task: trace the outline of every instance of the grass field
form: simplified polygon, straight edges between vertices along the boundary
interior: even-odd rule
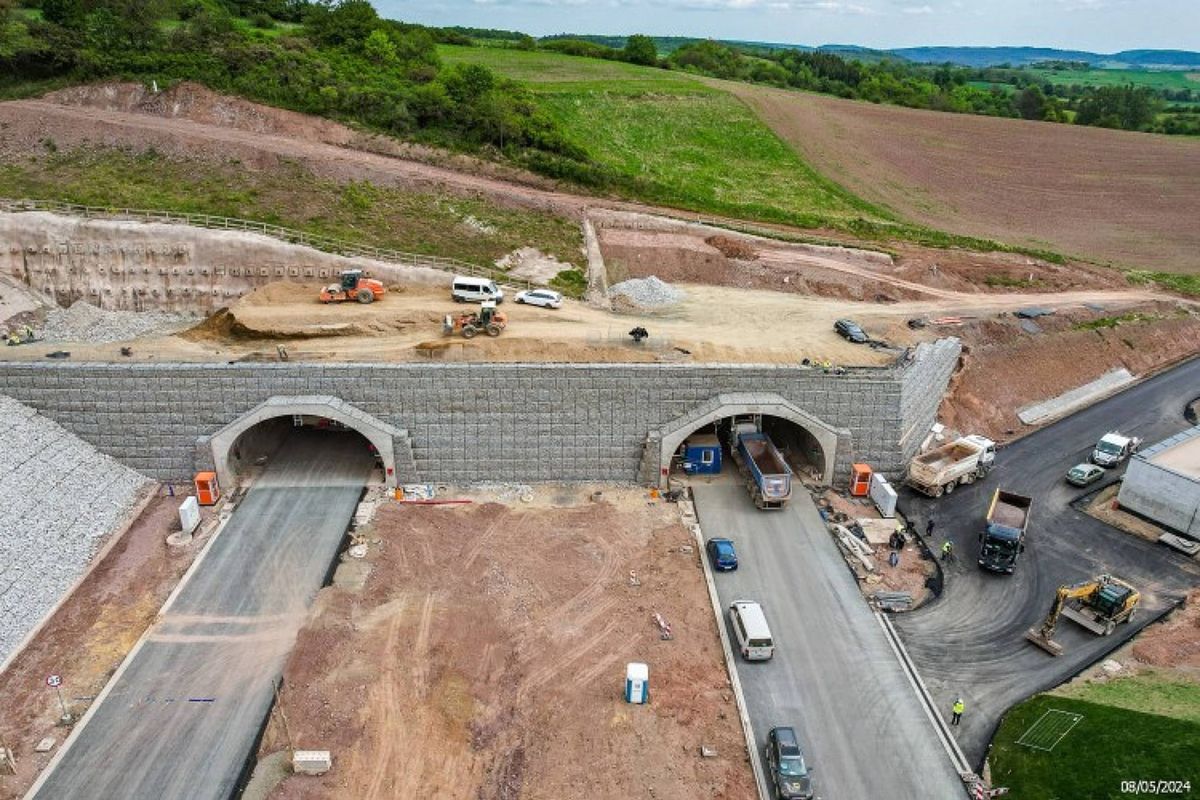
[[[853,220],[888,221],[890,216],[850,194],[811,169],[737,98],[678,73],[621,63],[547,53],[495,48],[442,46],[438,51],[447,63],[481,63],[504,75],[525,82],[538,96],[541,104],[562,126],[572,140],[585,149],[596,162],[623,178],[631,197],[701,212],[793,224],[805,227],[844,227]]]
[[[45,199],[113,207],[125,207],[213,214],[268,222],[319,234],[406,251],[453,257],[485,266],[518,247],[532,246],[575,265],[583,265],[581,230],[575,222],[548,213],[500,208],[480,199],[447,194],[409,192],[361,183],[343,185],[317,178],[297,167],[287,171],[264,172],[242,169],[236,162],[223,165],[173,160],[154,154],[134,156],[113,149],[55,153],[0,165],[0,197]]]
[[[1200,73],[1179,71],[1118,70],[1114,69],[1060,70],[1026,67],[1025,72],[1036,75],[1040,81],[1059,85],[1106,86],[1132,84],[1136,86],[1146,86],[1157,89],[1192,89],[1200,91]]]
[[[1187,781],[1192,788],[1173,796],[1194,797],[1200,790],[1200,707],[1198,686],[1129,678],[1100,685],[1091,685],[1072,692],[1072,696],[1038,695],[1009,711],[994,740],[990,756],[993,786],[1010,788],[1011,796],[1027,800],[1054,800],[1128,798],[1137,794],[1122,786],[1122,781]],[[1049,752],[1016,744],[1050,709],[1083,716]]]

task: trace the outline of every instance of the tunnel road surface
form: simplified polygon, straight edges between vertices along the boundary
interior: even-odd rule
[[[693,496],[705,537],[733,538],[740,562],[738,571],[714,574],[715,581],[760,756],[770,727],[794,726],[813,772],[815,797],[833,799],[880,797],[944,799],[964,797],[964,788],[905,674],[807,493],[797,491],[788,507],[780,511],[756,510],[740,482],[726,476],[709,482],[694,481]],[[775,643],[775,655],[770,661],[750,663],[741,659],[726,611],[733,601],[745,599],[761,602]]]
[[[918,610],[895,616],[896,627],[940,708],[947,714],[957,694],[965,699],[966,711],[956,734],[966,757],[978,769],[1002,715],[1013,704],[1063,682],[1133,636],[1141,628],[1172,607],[1192,587],[1200,585],[1200,565],[1181,554],[1116,529],[1076,509],[1071,502],[1097,488],[1078,489],[1065,483],[1065,473],[1075,464],[1086,461],[1098,438],[1114,428],[1153,443],[1190,426],[1183,416],[1186,404],[1200,396],[1200,359],[1193,359],[1011,444],[997,452],[996,466],[986,478],[933,501],[906,489],[901,495],[902,509],[920,532],[931,515],[936,523],[930,547],[936,551],[945,539],[953,540],[956,557],[947,568],[943,596]],[[1131,623],[1119,625],[1112,636],[1095,636],[1067,619],[1060,619],[1054,638],[1067,649],[1056,659],[1024,640],[1024,633],[1044,620],[1059,586],[1110,572],[1133,583],[1142,593],[1141,603]],[[994,575],[978,568],[979,536],[992,494],[998,487],[1033,497],[1026,547],[1012,575]],[[1123,465],[1103,480],[1110,483],[1125,469]]]
[[[304,429],[292,432],[233,514],[204,559],[95,708],[27,797],[49,800],[224,800],[232,795],[272,702],[273,688],[311,602],[338,551],[373,464],[365,442],[352,434]]]

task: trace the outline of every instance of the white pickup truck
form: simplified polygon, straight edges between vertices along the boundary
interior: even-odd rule
[[[1141,443],[1141,439],[1134,437],[1128,437],[1116,431],[1112,431],[1101,437],[1094,448],[1091,458],[1094,463],[1102,467],[1112,467],[1119,464],[1137,451]]]
[[[912,458],[909,467],[907,481],[912,486],[927,495],[937,497],[950,492],[960,483],[967,484],[986,476],[994,462],[996,444],[991,440],[979,435],[968,435]]]

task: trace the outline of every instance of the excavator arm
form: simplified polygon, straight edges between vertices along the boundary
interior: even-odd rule
[[[1063,608],[1068,600],[1077,598],[1090,597],[1101,586],[1101,581],[1093,579],[1070,585],[1060,586],[1050,609],[1039,631],[1040,635],[1048,640],[1052,637]]]

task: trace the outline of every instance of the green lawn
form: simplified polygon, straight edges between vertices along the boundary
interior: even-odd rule
[[[1099,800],[1136,797],[1133,792],[1123,791],[1122,782],[1140,780],[1189,781],[1192,789],[1174,797],[1200,797],[1200,719],[1196,718],[1198,685],[1160,682],[1132,678],[1071,691],[1075,696],[1038,695],[1009,711],[994,740],[990,756],[993,786],[1010,788],[1012,797],[1022,800]],[[1050,709],[1082,715],[1082,719],[1048,752],[1015,743]]]
[[[819,175],[736,98],[679,73],[621,63],[549,53],[497,48],[439,47],[443,60],[484,64],[506,76],[525,82],[537,95],[542,107],[561,124],[568,137],[587,151],[596,162],[618,176],[618,187],[631,197],[696,211],[749,219],[789,223],[805,227],[843,227],[854,220],[887,221],[890,217]]]
[[[313,233],[398,250],[452,257],[486,266],[508,252],[523,246],[533,246],[566,262],[583,265],[581,230],[573,221],[547,213],[503,208],[481,199],[438,193],[417,193],[359,183],[344,185],[318,178],[300,168],[267,172],[246,169],[236,162],[221,164],[173,159],[154,154],[135,156],[114,149],[56,152],[50,143],[44,156],[0,165],[0,196],[64,201],[93,205],[215,214],[272,223]]]

